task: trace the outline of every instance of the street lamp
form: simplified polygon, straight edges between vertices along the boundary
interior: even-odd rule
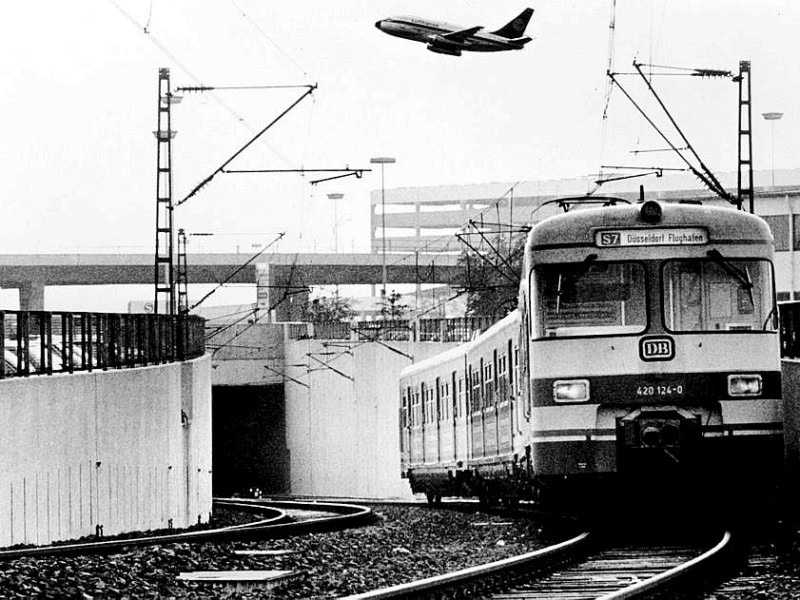
[[[763,118],[771,123],[771,157],[772,161],[771,178],[772,187],[775,188],[775,166],[774,155],[775,157],[774,148],[774,123],[782,118],[783,114],[782,112],[766,112],[762,114]]]
[[[387,281],[386,258],[386,236],[385,213],[385,189],[384,168],[386,164],[393,164],[397,161],[391,157],[375,157],[370,159],[370,163],[375,164],[380,164],[381,168],[381,200],[382,246],[382,287],[381,294],[383,299],[386,299],[386,285]]]
[[[344,193],[330,193],[326,195],[329,199],[333,200],[334,204],[334,252],[338,254],[338,216],[337,207],[338,201],[344,197]]]

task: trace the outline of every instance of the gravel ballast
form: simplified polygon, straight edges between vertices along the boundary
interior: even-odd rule
[[[289,539],[248,542],[181,544],[136,548],[109,555],[68,556],[15,559],[0,564],[0,598],[61,598],[87,600],[106,598],[282,598],[291,599],[326,600],[419,579],[520,554],[564,540],[576,531],[551,515],[523,511],[513,517],[465,509],[430,508],[426,506],[382,505],[373,508],[378,518],[375,524],[346,531],[305,535]],[[739,583],[722,587],[704,596],[707,600],[776,599],[800,598],[800,541],[777,546],[768,543],[759,547],[757,560],[743,570]],[[260,588],[234,590],[221,584],[189,582],[177,579],[181,572],[216,570],[288,570],[301,575],[272,594]],[[214,513],[217,526],[255,517],[225,511]],[[278,556],[239,556],[234,550],[286,550],[292,553]]]
[[[135,548],[117,554],[16,559],[0,564],[0,598],[73,598],[85,600],[104,598],[249,598],[266,597],[263,589],[255,588],[233,592],[221,584],[188,582],[177,579],[181,572],[220,570],[286,570],[302,572],[301,576],[274,593],[281,598],[329,599],[375,589],[497,560],[556,543],[569,535],[545,516],[512,518],[473,511],[435,509],[424,506],[399,506],[383,505],[374,508],[378,519],[375,524],[346,531],[305,535],[289,539],[252,542],[181,544]],[[233,550],[276,549],[294,551],[284,556],[237,556]],[[236,515],[223,515],[222,520],[232,520]]]

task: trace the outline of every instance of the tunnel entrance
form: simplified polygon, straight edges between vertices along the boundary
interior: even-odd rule
[[[253,489],[265,494],[278,494],[289,492],[289,452],[287,446],[284,390],[282,385],[265,386],[212,386],[212,408],[213,496],[220,497],[237,495],[245,497],[253,495]]]

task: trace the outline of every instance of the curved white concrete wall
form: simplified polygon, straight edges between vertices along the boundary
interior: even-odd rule
[[[209,354],[193,361],[130,369],[0,380],[0,547],[18,544],[43,544],[95,534],[100,526],[104,535],[169,527],[183,527],[208,519],[211,509],[211,361]]]
[[[410,363],[412,356],[418,361],[458,345],[454,343],[407,342],[363,343],[346,352],[343,348],[321,340],[301,340],[286,342],[286,365],[308,364],[309,369],[286,369],[295,381],[287,378],[284,385],[286,407],[287,441],[289,449],[291,493],[303,495],[320,495],[379,498],[412,496],[408,482],[400,477],[399,424],[399,371]],[[308,355],[320,357],[330,368],[310,359]],[[342,353],[332,357],[330,352]]]

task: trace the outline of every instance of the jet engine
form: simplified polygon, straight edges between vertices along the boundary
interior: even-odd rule
[[[455,56],[461,56],[461,48],[457,45],[444,39],[439,36],[431,36],[427,44],[427,49],[432,52],[437,53]]]

